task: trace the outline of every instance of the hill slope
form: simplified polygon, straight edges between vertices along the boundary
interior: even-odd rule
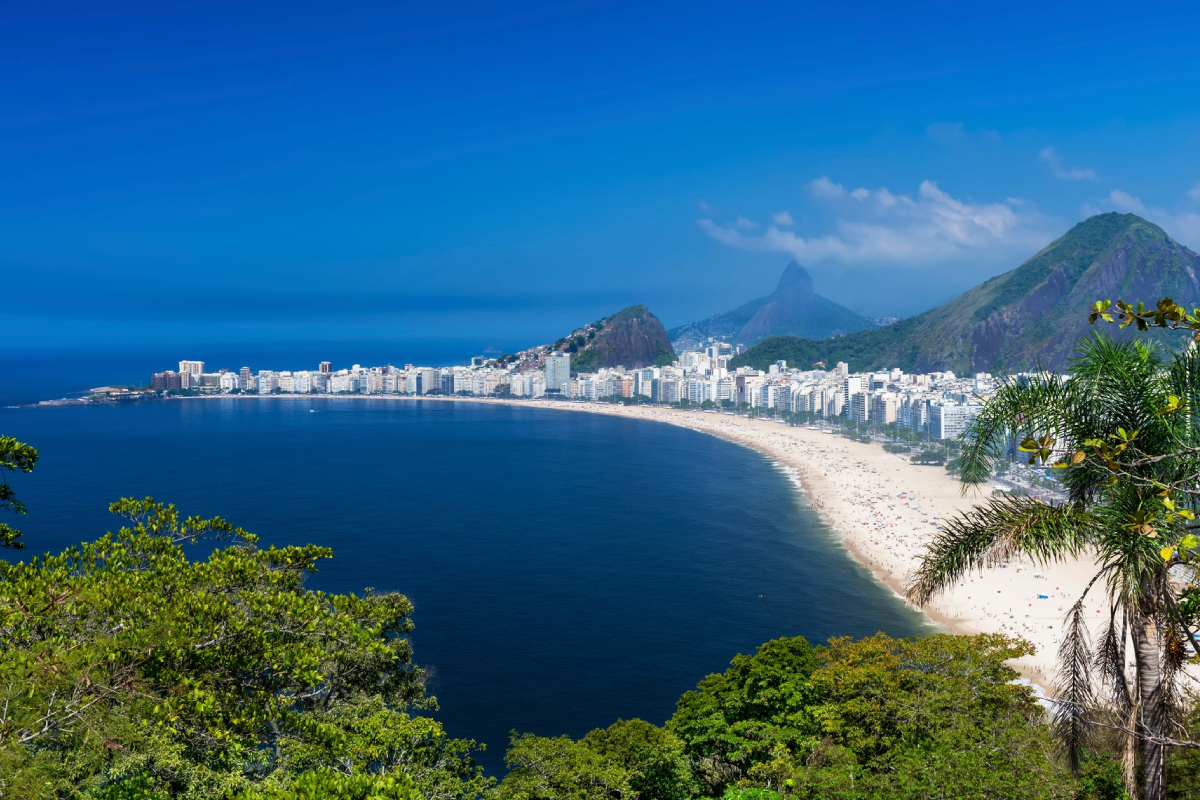
[[[643,305],[634,305],[601,320],[555,343],[553,350],[569,352],[572,360],[571,367],[573,372],[591,372],[601,368],[621,366],[631,369],[659,365],[668,365],[675,360],[675,353],[661,321]]]
[[[1076,340],[1087,332],[1086,309],[1098,298],[1141,300],[1151,303],[1168,294],[1184,304],[1200,301],[1200,256],[1174,241],[1160,228],[1132,214],[1107,213],[1083,221],[1014,270],[992,278],[943,305],[885,328],[861,331],[825,341],[792,337],[770,337],[734,360],[733,366],[750,365],[760,368],[782,358],[795,366],[846,361],[853,372],[894,366],[912,372],[952,370],[959,373],[1025,370],[1040,365],[1055,370],[1065,369]]]
[[[873,323],[830,300],[815,294],[811,278],[804,268],[792,261],[785,270],[772,294],[749,302],[733,310],[670,330],[668,335],[677,349],[699,349],[709,337],[737,343],[752,344],[770,335],[787,335],[814,338],[822,338],[873,327]]]

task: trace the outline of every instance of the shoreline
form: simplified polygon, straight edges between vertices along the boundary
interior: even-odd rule
[[[937,532],[936,520],[973,506],[987,495],[961,497],[959,482],[938,466],[918,466],[873,444],[864,444],[814,429],[720,413],[646,406],[462,397],[437,399],[441,402],[477,402],[618,416],[675,425],[748,447],[781,468],[794,470],[805,504],[814,510],[848,555],[905,604],[904,581],[918,554]],[[925,607],[912,606],[935,627],[956,634],[1000,633],[1028,640],[1036,649],[1035,654],[1011,662],[1022,678],[1049,692],[1056,667],[1058,638],[1054,633],[1066,612],[1095,572],[1095,562],[1087,558],[1039,569],[1021,558],[973,576]],[[1104,607],[1099,593],[1084,606],[1093,613]],[[1091,634],[1098,635],[1103,614],[1097,613]]]
[[[465,402],[616,416],[675,425],[750,448],[784,471],[807,507],[812,508],[846,553],[904,603],[904,580],[922,550],[937,532],[939,519],[970,508],[990,494],[990,486],[977,496],[960,496],[961,484],[941,467],[915,465],[900,455],[885,453],[879,444],[863,444],[819,429],[702,410],[536,399],[386,395],[353,395],[353,399],[390,402]],[[1027,640],[1037,649],[1034,654],[1010,662],[1023,678],[1049,692],[1056,665],[1059,630],[1066,612],[1097,570],[1091,557],[1037,568],[1023,558],[967,576],[960,584],[924,607],[913,607],[935,627],[956,634],[1001,633]],[[261,399],[311,400],[339,395],[248,395],[169,398],[182,400]],[[1085,602],[1093,638],[1098,634],[1106,608],[1098,592]]]

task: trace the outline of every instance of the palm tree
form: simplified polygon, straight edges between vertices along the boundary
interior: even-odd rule
[[[1032,463],[1053,461],[1066,492],[1066,501],[1049,503],[1026,497],[996,496],[945,524],[908,580],[907,596],[919,606],[957,583],[966,574],[1022,553],[1040,565],[1092,554],[1100,569],[1068,613],[1059,655],[1055,723],[1073,767],[1078,768],[1081,751],[1100,730],[1114,731],[1123,740],[1125,781],[1131,797],[1137,797],[1137,756],[1140,745],[1144,800],[1165,800],[1165,748],[1200,746],[1185,739],[1180,713],[1183,671],[1197,627],[1195,571],[1197,540],[1188,530],[1200,501],[1200,358],[1195,346],[1165,357],[1152,342],[1113,339],[1099,332],[1081,343],[1069,378],[1045,372],[1006,380],[964,436],[961,465],[964,490],[984,484],[1015,438]],[[1095,585],[1107,593],[1110,616],[1093,648],[1083,613],[1083,600]],[[1132,679],[1127,676],[1125,665],[1130,655],[1137,668]]]

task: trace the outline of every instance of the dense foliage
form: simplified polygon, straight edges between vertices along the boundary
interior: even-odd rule
[[[460,798],[477,796],[487,783],[467,755],[474,743],[448,739],[436,721],[407,714],[409,708],[433,708],[435,700],[424,695],[423,671],[413,666],[409,641],[411,603],[400,594],[330,595],[304,589],[304,580],[331,551],[313,546],[259,549],[253,536],[218,518],[181,520],[175,509],[149,500],[116,502],[111,509],[129,522],[114,535],[26,563],[0,564],[0,791],[9,797],[74,796],[118,797],[131,780],[146,791],[187,798],[230,797],[245,790],[286,789],[299,774],[335,766],[342,774],[405,773],[425,797]],[[182,544],[205,539],[220,543],[207,560],[189,561]]]
[[[1086,793],[1054,755],[1055,745],[1029,688],[1014,682],[1016,675],[1003,661],[1029,653],[1029,645],[997,635],[896,640],[881,634],[864,640],[836,639],[818,649],[800,637],[767,642],[752,656],[738,655],[724,674],[709,676],[680,699],[676,713],[662,730],[637,720],[593,732],[580,739],[515,736],[507,758],[513,769],[497,791],[508,800],[594,800],[644,797],[665,800],[706,797],[764,800],[771,798],[1065,798],[1110,796]],[[1112,787],[1101,769],[1089,777],[1102,791]]]
[[[25,514],[25,506],[17,499],[15,491],[7,482],[7,475],[16,472],[30,473],[34,469],[39,455],[37,450],[11,437],[0,436],[0,510],[8,510],[18,514]],[[0,548],[22,549],[24,545],[19,541],[21,537],[20,532],[5,522],[0,521]]]

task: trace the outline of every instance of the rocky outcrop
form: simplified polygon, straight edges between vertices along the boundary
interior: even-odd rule
[[[675,360],[675,353],[661,321],[643,305],[629,307],[594,324],[595,334],[572,354],[572,371],[587,372],[597,369],[621,366],[629,369],[668,364]]]

